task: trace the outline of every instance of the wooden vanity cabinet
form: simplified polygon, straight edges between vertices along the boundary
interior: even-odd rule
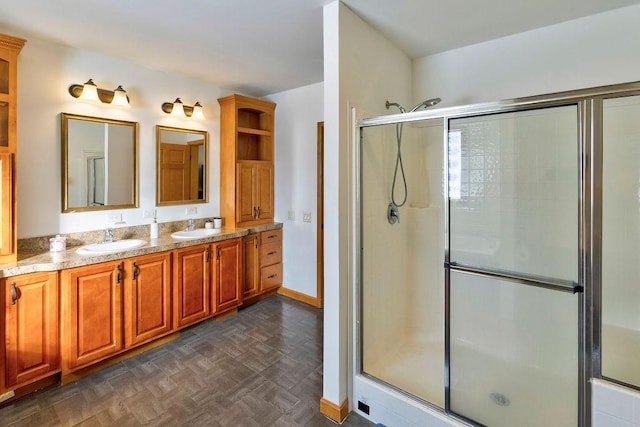
[[[61,292],[62,306],[61,314],[62,324],[62,368],[65,373],[88,365],[116,354],[124,348],[122,329],[123,325],[122,300],[125,276],[124,276],[124,261],[115,261],[63,270],[61,276],[62,288]]]
[[[282,283],[282,229],[275,229],[258,233],[252,233],[244,237],[244,269],[243,292],[244,298],[249,298],[269,291],[278,288]]]
[[[277,288],[282,285],[282,229],[276,229],[267,231],[260,232],[260,289],[262,293]]]
[[[209,244],[205,244],[174,250],[173,295],[174,328],[178,329],[205,319],[210,313],[210,268],[211,248]]]
[[[59,370],[60,365],[59,342],[59,309],[57,272],[40,272],[21,275],[1,280],[4,296],[4,347],[5,373],[4,390],[13,390],[45,377]]]
[[[240,306],[242,302],[243,293],[242,290],[242,275],[243,255],[242,238],[237,238],[218,242],[212,245],[212,254],[215,254],[215,261],[212,265],[212,281],[211,279],[212,290],[211,294],[212,298],[211,305],[213,314],[218,314]]]
[[[130,347],[144,343],[172,332],[171,313],[171,252],[163,252],[126,260],[125,265],[126,278],[125,283],[124,306],[124,326],[125,346]]]
[[[0,215],[2,222],[0,229],[0,263],[6,263],[15,262],[17,258],[17,253],[16,178],[17,174],[16,167],[17,139],[17,57],[26,40],[0,34],[0,176],[2,180],[0,188],[1,194]]]

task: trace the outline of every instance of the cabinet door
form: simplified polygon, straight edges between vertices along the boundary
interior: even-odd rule
[[[274,218],[274,211],[273,207],[274,201],[274,194],[273,187],[274,183],[273,174],[273,165],[269,163],[267,164],[259,164],[255,165],[255,180],[254,185],[256,189],[255,194],[256,200],[255,202],[258,208],[258,218],[260,221],[271,220]]]
[[[220,242],[213,245],[216,256],[214,271],[212,278],[212,305],[216,314],[236,307],[240,305],[242,301],[242,272],[241,268],[242,264],[242,239],[233,239]]]
[[[57,272],[44,272],[22,275],[7,279],[2,283],[5,288],[5,344],[6,366],[6,387],[10,389],[19,387],[29,382],[43,377],[59,368],[58,313],[58,289]]]
[[[243,262],[244,266],[243,283],[243,298],[251,297],[259,292],[260,275],[259,254],[259,233],[255,233],[244,236],[244,258]]]
[[[173,309],[174,319],[174,328],[180,328],[194,323],[205,318],[210,314],[209,299],[209,292],[210,284],[209,271],[210,249],[208,244],[180,249],[175,252],[173,283],[174,289],[174,305]]]
[[[242,163],[238,163],[237,167],[236,210],[236,222],[240,223],[253,221],[255,219],[257,206],[255,202],[254,191],[254,169],[253,164]]]
[[[171,298],[170,253],[159,253],[136,258],[127,262],[126,271],[130,272],[126,281],[124,304],[125,334],[125,343],[127,347],[139,344],[168,333],[172,330],[171,317]]]
[[[0,185],[0,217],[1,221],[0,232],[0,263],[15,261],[15,241],[14,237],[15,229],[14,178],[13,163],[13,154],[9,153],[0,153],[0,177],[2,181]]]
[[[123,349],[122,328],[122,297],[124,277],[123,262],[108,262],[105,263],[76,268],[62,271],[62,319],[63,371],[68,372],[108,357]]]

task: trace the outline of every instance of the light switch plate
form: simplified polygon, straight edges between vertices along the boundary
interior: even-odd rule
[[[187,207],[186,210],[186,215],[196,215],[197,213],[197,207]]]
[[[303,213],[303,222],[305,222],[310,223],[312,218],[311,213],[312,212],[306,211],[304,212]]]
[[[288,213],[288,220],[293,221],[295,221],[295,211],[293,210],[289,210]]]

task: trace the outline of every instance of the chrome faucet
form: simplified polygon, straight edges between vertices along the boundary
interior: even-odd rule
[[[188,219],[187,223],[187,227],[186,227],[185,231],[190,231],[195,230],[195,223],[193,219]]]
[[[103,243],[109,243],[113,242],[113,229],[109,227],[104,230],[104,238]]]

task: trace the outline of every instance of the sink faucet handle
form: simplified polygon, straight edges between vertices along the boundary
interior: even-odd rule
[[[189,218],[187,222],[187,226],[186,231],[190,231],[195,229],[195,224],[194,219],[190,218]]]

